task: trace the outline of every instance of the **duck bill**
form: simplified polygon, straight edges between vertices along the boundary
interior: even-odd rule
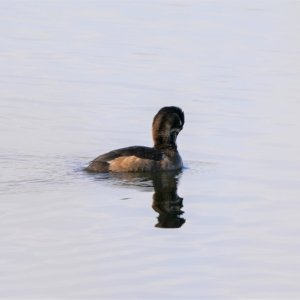
[[[176,145],[176,141],[178,133],[177,131],[172,131],[170,134],[170,143]]]

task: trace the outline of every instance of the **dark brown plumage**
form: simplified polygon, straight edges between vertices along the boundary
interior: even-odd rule
[[[91,162],[87,168],[88,171],[99,172],[138,172],[153,171],[176,170],[182,168],[182,160],[177,150],[177,146],[176,142],[177,136],[182,129],[184,124],[184,112],[178,107],[171,106],[161,108],[155,116],[152,125],[152,134],[154,142],[154,147],[135,146],[114,150],[99,156]]]

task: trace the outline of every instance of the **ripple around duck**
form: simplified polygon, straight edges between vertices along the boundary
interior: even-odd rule
[[[85,175],[82,171],[82,162],[80,158],[74,163],[75,159],[71,159],[63,156],[51,156],[29,155],[1,155],[0,159],[1,171],[1,179],[0,177],[1,184],[0,193],[4,194],[9,193],[14,193],[30,191],[36,191],[63,185],[73,184],[77,181],[83,180],[87,180]]]
[[[154,185],[153,181],[164,176],[169,177],[168,176],[175,176],[176,178],[180,177],[181,171],[172,172],[152,173],[150,172],[140,173],[90,173],[83,170],[81,172],[85,172],[91,180],[95,182],[102,181],[111,186],[125,188],[133,189],[146,192],[152,192],[154,189]]]
[[[132,188],[148,192],[153,190],[153,175],[155,178],[155,173],[94,173],[86,172],[85,167],[89,158],[85,157],[69,157],[56,155],[52,156],[32,155],[20,155],[2,154],[0,158],[1,171],[1,186],[0,193],[17,193],[21,191],[36,191],[58,186],[79,184],[85,182],[99,182],[104,181],[105,185],[116,186],[126,188]],[[210,167],[210,163],[195,161],[188,161],[182,172],[186,171],[201,172]],[[180,176],[180,172],[174,176]]]
[[[186,172],[197,173],[201,173],[209,171],[214,169],[217,165],[217,163],[205,161],[189,160],[185,161],[184,160],[184,165],[183,172],[188,171]]]

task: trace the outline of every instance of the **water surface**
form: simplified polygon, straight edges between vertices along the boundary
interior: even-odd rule
[[[300,218],[300,163],[299,158],[300,96],[300,6],[299,1],[234,1],[157,0],[153,1],[29,1],[2,1],[0,13],[0,137],[0,181],[0,294],[2,299],[63,298],[106,299],[300,299]],[[134,145],[151,146],[151,121],[158,109],[166,105],[178,105],[186,112],[186,124],[178,139],[178,146],[186,168],[180,173],[156,176],[106,175],[88,174],[82,170],[91,159],[111,149]]]

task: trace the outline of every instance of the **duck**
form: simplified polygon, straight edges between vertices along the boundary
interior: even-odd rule
[[[177,137],[179,133],[183,128],[185,121],[184,113],[181,108],[174,106],[167,106],[161,108],[153,118],[152,129],[153,147],[139,146],[133,146],[117,149],[101,155],[92,160],[87,167],[86,170],[90,172],[99,172],[103,173],[114,172],[148,172],[171,171],[182,169],[183,165],[182,159],[177,149]]]

